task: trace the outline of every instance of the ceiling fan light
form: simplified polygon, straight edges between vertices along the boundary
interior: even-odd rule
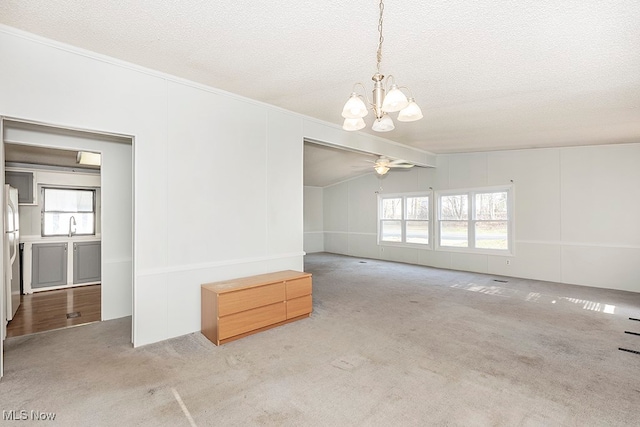
[[[342,114],[342,117],[349,119],[355,119],[364,117],[368,114],[368,110],[365,104],[359,96],[354,92],[353,92],[347,102],[345,103]]]
[[[384,98],[382,106],[382,110],[385,112],[396,112],[401,110],[407,106],[409,102],[403,92],[398,88],[396,84],[392,84],[390,89]]]
[[[363,119],[361,118],[346,118],[344,121],[343,125],[343,129],[349,131],[356,131],[364,128],[366,125]]]
[[[377,174],[380,175],[384,175],[388,172],[390,168],[384,165],[376,165],[374,168]]]
[[[387,132],[393,130],[395,127],[393,122],[391,118],[388,114],[384,114],[381,118],[375,120],[372,126],[372,130],[379,132]]]
[[[101,154],[99,153],[83,151],[79,151],[77,154],[76,161],[78,164],[96,166],[101,166]]]
[[[409,105],[400,111],[398,117],[398,121],[405,122],[410,122],[420,120],[423,116],[422,112],[419,106],[415,102],[414,98],[408,98]]]

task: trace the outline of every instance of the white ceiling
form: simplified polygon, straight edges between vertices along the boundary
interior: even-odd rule
[[[408,86],[423,110],[425,119],[412,123],[396,123],[396,130],[380,136],[420,149],[440,153],[578,145],[640,142],[640,0],[481,0],[470,2],[395,0],[385,4],[382,73],[394,75],[399,84]],[[182,1],[166,0],[3,0],[0,4],[0,23],[113,57],[196,81],[336,124],[342,124],[341,109],[356,81],[371,87],[370,79],[375,71],[378,10],[377,0],[333,0],[310,2],[287,0]]]

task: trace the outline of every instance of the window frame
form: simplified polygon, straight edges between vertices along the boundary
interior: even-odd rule
[[[407,193],[400,193],[378,194],[377,232],[377,242],[379,246],[388,246],[403,247],[425,249],[433,250],[433,190]],[[422,220],[408,219],[406,205],[408,198],[415,198],[418,197],[428,197],[428,220]],[[416,222],[423,221],[427,222],[428,243],[424,243],[406,242],[407,222]],[[383,221],[400,221],[401,225],[401,242],[386,241],[382,239]],[[383,200],[401,198],[401,219],[382,219]]]
[[[41,237],[51,238],[56,238],[68,236],[68,233],[60,234],[45,234],[45,213],[72,213],[83,214],[92,213],[93,233],[74,233],[73,236],[95,236],[97,232],[97,214],[96,210],[97,204],[97,192],[96,188],[80,187],[70,187],[50,185],[43,185],[41,188]],[[84,191],[92,193],[92,211],[68,211],[46,210],[46,190]]]
[[[434,197],[435,208],[434,231],[434,245],[436,250],[441,251],[483,254],[509,256],[515,255],[514,246],[515,223],[514,219],[515,193],[513,185],[497,186],[436,191]],[[507,249],[501,249],[479,248],[475,247],[476,233],[476,224],[492,220],[480,220],[476,219],[476,195],[503,192],[507,194],[506,209],[507,207],[507,220],[494,220],[497,221],[506,221],[507,225]],[[442,196],[467,195],[467,220],[458,220],[467,222],[467,235],[468,247],[442,246],[441,235],[442,223],[455,220],[442,220]]]

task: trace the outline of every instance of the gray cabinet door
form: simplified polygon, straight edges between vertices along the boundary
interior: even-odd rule
[[[73,244],[73,284],[79,284],[84,283],[97,282],[101,280],[101,242],[78,242]]]
[[[48,243],[44,244],[32,244],[32,288],[42,288],[56,286],[62,286],[67,284],[67,243]]]
[[[5,182],[18,190],[18,200],[19,204],[33,204],[35,199],[34,198],[33,186],[34,176],[32,172],[5,171]]]

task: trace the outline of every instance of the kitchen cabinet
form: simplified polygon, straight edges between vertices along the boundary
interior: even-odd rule
[[[35,292],[101,283],[101,241],[93,237],[66,237],[42,239],[38,236],[26,236],[22,242],[24,246],[22,275],[25,294],[31,294]]]
[[[10,185],[18,190],[18,204],[34,204],[36,203],[34,187],[34,172],[9,171],[5,171],[5,183]]]
[[[312,281],[311,274],[297,271],[288,270],[201,285],[201,332],[210,340],[218,345],[280,325],[308,317],[312,311]]]
[[[93,241],[91,242],[73,242],[73,284],[79,284],[101,281],[101,241]]]
[[[66,242],[58,243],[44,243],[32,245],[32,267],[31,288],[46,288],[56,286],[62,286],[67,284],[67,250],[68,246]]]

